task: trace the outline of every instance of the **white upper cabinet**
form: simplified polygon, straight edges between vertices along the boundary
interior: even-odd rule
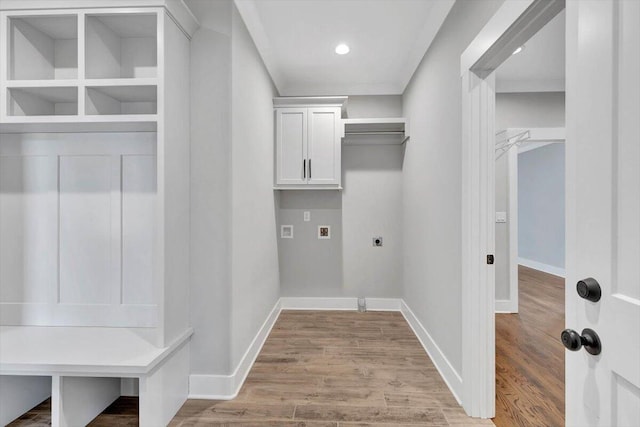
[[[277,174],[276,185],[302,184],[307,184],[306,163],[308,140],[308,114],[306,108],[282,108],[276,110],[277,168]]]
[[[308,127],[307,170],[308,184],[329,185],[335,185],[339,186],[341,182],[341,119],[339,107],[326,107],[322,108],[308,108],[307,113]]]
[[[276,127],[276,166],[275,189],[340,189],[341,181],[341,139],[343,130],[341,108],[346,98],[278,98],[274,100]],[[303,105],[306,100],[309,105]]]

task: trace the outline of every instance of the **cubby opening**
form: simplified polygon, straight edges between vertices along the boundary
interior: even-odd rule
[[[148,78],[157,76],[157,14],[102,14],[98,15],[86,15],[86,77],[90,79],[107,78]]]
[[[91,115],[146,114],[157,114],[157,86],[105,86],[103,87],[88,87],[86,93],[86,114]]]
[[[75,87],[37,87],[33,88],[12,88],[8,89],[8,116],[51,116],[74,115],[78,115],[78,89]]]
[[[8,74],[10,80],[47,80],[76,79],[78,75],[78,33],[77,16],[63,16],[35,16],[13,17],[9,18],[9,43]]]

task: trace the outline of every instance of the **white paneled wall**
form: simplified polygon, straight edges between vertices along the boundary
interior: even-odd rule
[[[0,323],[4,325],[42,325],[154,327],[156,309],[153,297],[153,238],[156,186],[155,133],[85,134],[26,134],[4,135],[0,150],[0,291]]]

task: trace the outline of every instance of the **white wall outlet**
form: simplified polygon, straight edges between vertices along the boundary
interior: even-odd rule
[[[506,223],[507,221],[507,213],[505,212],[496,212],[495,215],[495,222],[498,223]]]
[[[293,225],[281,225],[281,238],[286,239],[293,239],[293,234],[294,230]]]
[[[310,211],[304,211],[303,216],[303,218],[305,222],[309,222],[311,219],[311,215]]]

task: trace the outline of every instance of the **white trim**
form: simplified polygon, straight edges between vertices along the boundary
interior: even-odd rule
[[[506,300],[496,300],[495,307],[495,313],[503,313],[501,314],[510,313],[518,313],[518,308],[516,304],[514,307],[514,301],[510,299]],[[517,300],[516,303],[517,305]]]
[[[401,311],[402,299],[398,298],[365,298],[366,302],[366,311]]]
[[[495,266],[486,263],[487,254],[493,254],[495,247],[495,113],[494,74],[483,80],[469,69],[462,79],[463,130],[462,165],[462,313],[462,371],[463,381],[462,405],[469,416],[487,418],[493,417],[495,409],[495,322]]]
[[[518,262],[518,247],[519,243],[518,218],[518,152],[512,149],[507,158],[508,166],[508,218],[509,248],[509,303],[506,309],[508,312],[517,313],[519,310],[519,285]],[[499,301],[496,301],[496,312],[498,312]]]
[[[231,375],[201,375],[193,374],[189,376],[189,399],[195,399],[228,400],[234,399],[238,394],[244,382],[274,325],[281,311],[281,300],[278,300],[249,346],[247,350]]]
[[[280,300],[282,310],[290,309],[288,310],[357,310],[358,306],[358,298],[354,297],[335,298],[313,297],[282,297]]]
[[[526,267],[530,268],[563,278],[566,276],[565,269],[563,268],[554,266],[536,261],[520,257],[519,256],[518,260],[518,264],[522,265]]]
[[[436,367],[441,376],[458,402],[461,403],[461,399],[463,388],[462,377],[455,369],[425,328],[414,314],[405,301],[401,301],[401,312],[409,325]]]
[[[461,57],[461,76],[464,76],[472,67],[487,51],[509,28],[535,0],[524,0],[522,1],[506,1],[478,34],[463,53]]]

